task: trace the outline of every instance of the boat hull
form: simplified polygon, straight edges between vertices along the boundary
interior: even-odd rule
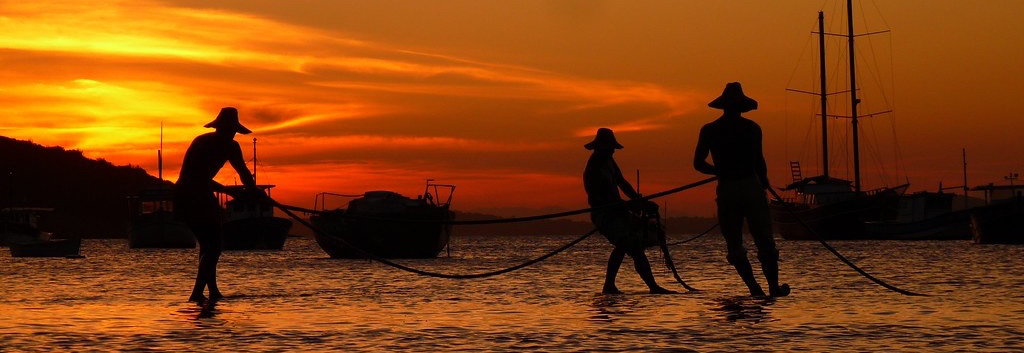
[[[196,242],[194,235],[187,225],[173,219],[173,215],[169,212],[159,212],[147,214],[139,215],[132,220],[131,227],[129,231],[129,246],[132,248],[195,248]]]
[[[970,216],[974,242],[978,244],[1024,244],[1024,200],[1017,198],[1009,201],[978,207]]]
[[[81,243],[81,239],[38,239],[30,241],[24,241],[12,240],[9,244],[10,250],[12,257],[72,257],[79,256]]]
[[[913,221],[869,221],[864,223],[864,238],[886,240],[966,240],[971,239],[971,228],[970,215],[973,210],[961,210],[950,212],[926,219]]]
[[[282,250],[292,224],[290,220],[278,217],[255,217],[228,221],[223,226],[224,250]]]
[[[315,232],[315,238],[320,247],[333,258],[366,258],[361,250],[378,257],[389,258],[434,258],[446,247],[450,239],[450,225],[440,222],[454,219],[453,213],[445,208],[425,206],[408,209],[404,212],[393,214],[373,214],[373,218],[396,220],[409,220],[414,222],[386,221],[358,218],[359,214],[346,214],[344,210],[330,211],[311,217],[312,224],[320,231]]]
[[[783,239],[792,240],[818,240],[818,235],[827,240],[845,240],[870,238],[865,229],[865,222],[894,219],[898,212],[900,192],[890,189],[873,194],[854,197],[849,199],[815,207],[797,204],[772,202],[772,213],[775,230]],[[804,224],[812,228],[814,232],[808,229]]]

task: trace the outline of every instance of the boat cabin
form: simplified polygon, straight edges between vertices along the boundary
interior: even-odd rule
[[[22,224],[34,227],[38,227],[38,219],[41,214],[54,211],[52,208],[32,207],[7,207],[9,208],[0,209],[0,222],[15,224]]]
[[[143,215],[164,213],[169,214],[173,212],[173,190],[169,188],[162,188],[160,189],[153,189],[143,190],[137,195],[128,197],[130,220]]]
[[[995,185],[994,183],[974,187],[969,190],[972,191],[984,191],[984,199],[986,204],[998,203],[998,202],[1024,198],[1024,185]]]
[[[812,205],[819,205],[837,202],[849,199],[855,196],[851,181],[825,176],[816,176],[803,179],[786,186],[783,190],[787,191],[791,190],[795,190],[798,198],[795,202]]]
[[[264,217],[273,217],[273,206],[266,202],[252,198],[235,198],[225,201],[226,196],[222,192],[219,196],[221,203],[225,209],[226,213],[226,221],[241,219]],[[225,187],[233,193],[241,193],[246,186],[234,185]],[[258,188],[262,190],[270,197],[270,188],[276,187],[276,185],[265,185],[257,185]]]

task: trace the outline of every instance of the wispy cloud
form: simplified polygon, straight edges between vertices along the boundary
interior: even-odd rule
[[[466,175],[483,163],[471,154],[524,154],[530,158],[502,158],[503,163],[520,163],[515,175],[562,179],[556,171],[566,164],[550,157],[567,148],[578,149],[578,140],[606,120],[622,131],[660,130],[668,119],[695,109],[690,92],[673,90],[650,83],[574,76],[527,67],[412,49],[360,39],[350,34],[291,24],[246,13],[172,6],[156,1],[111,1],[92,3],[73,1],[0,2],[0,50],[7,52],[4,85],[0,87],[1,134],[84,150],[87,155],[153,168],[152,156],[163,123],[166,167],[174,169],[188,143],[223,105],[239,106],[243,122],[268,142],[269,156],[290,167],[288,180],[320,179],[300,165],[325,169],[324,162],[358,150],[365,163],[382,163],[401,169],[398,158],[428,159]],[[351,173],[374,173],[369,170],[348,168]]]

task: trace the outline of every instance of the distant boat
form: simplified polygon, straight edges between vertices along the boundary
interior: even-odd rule
[[[224,203],[226,218],[223,228],[223,244],[225,250],[282,250],[292,224],[291,220],[273,216],[273,206],[260,200],[241,196]],[[256,183],[258,162],[256,148],[257,139],[253,138],[253,179]],[[228,186],[227,188],[235,195],[244,195],[244,186]],[[270,190],[276,185],[256,185],[269,196]]]
[[[129,248],[195,248],[196,244],[195,236],[187,225],[174,219],[173,210],[174,197],[172,187],[166,186],[160,188],[144,190],[137,195],[128,197],[129,211]],[[163,125],[161,122],[160,143],[160,149],[158,149],[158,177],[163,183],[162,170],[162,157]]]
[[[50,239],[49,233],[40,231],[37,226],[37,220],[40,214],[53,210],[48,208],[20,207],[0,210],[0,237],[5,245],[9,247],[12,257],[80,257],[81,238],[68,239]]]
[[[226,221],[223,225],[223,244],[225,250],[282,250],[292,224],[291,220],[273,216],[273,207],[269,204],[258,200],[241,197],[225,202]],[[269,191],[275,185],[256,185],[261,189],[266,191],[269,196]],[[229,190],[240,192],[244,186],[227,186]]]
[[[937,192],[925,191],[904,195],[899,200],[899,208],[895,219],[887,220],[867,221],[864,225],[865,237],[873,239],[908,240],[970,240],[972,235],[970,216],[975,210],[970,204],[970,199],[968,195],[966,149],[963,149],[963,185],[944,187],[940,184]],[[963,189],[963,206],[954,203],[955,194],[945,192],[945,190]]]
[[[350,201],[346,209],[327,210],[311,217],[312,224],[327,235],[315,231],[315,238],[320,247],[333,258],[361,258],[365,257],[357,248],[379,257],[390,258],[434,258],[449,244],[451,225],[441,222],[454,220],[454,213],[449,209],[455,185],[432,184],[429,179],[424,194],[414,199],[389,191],[370,191]],[[320,209],[324,210],[322,197],[339,194],[321,193],[316,201],[321,204]],[[438,193],[443,190],[448,191],[444,201]]]
[[[187,225],[174,219],[173,212],[173,190],[169,187],[166,188],[143,190],[139,195],[128,197],[129,211],[129,247],[134,248],[193,248],[197,245],[194,235]]]
[[[976,208],[970,215],[974,244],[1024,244],[1024,197],[1019,190],[1024,190],[1024,185],[996,185],[991,184],[972,188],[972,191],[984,191],[987,205]],[[1011,195],[1000,199],[995,199],[995,195],[1000,192],[1005,192]]]
[[[858,118],[885,113],[881,112],[862,116],[857,114],[860,101],[857,97],[856,72],[854,68],[854,40],[852,12],[852,0],[847,0],[848,33],[844,35],[849,41],[849,67],[850,87],[847,91],[834,93],[849,93],[851,103],[849,116],[829,115],[827,108],[827,97],[831,95],[826,84],[824,15],[820,11],[818,15],[820,90],[815,95],[819,96],[821,108],[822,175],[804,178],[798,162],[791,162],[793,182],[782,190],[792,191],[797,195],[785,200],[772,200],[771,205],[776,231],[786,240],[813,240],[820,236],[826,239],[861,239],[865,237],[865,222],[891,220],[897,218],[900,198],[907,191],[908,184],[863,191],[861,181]],[[828,117],[841,117],[850,118],[851,122],[854,177],[853,181],[835,178],[829,175]],[[805,93],[813,93],[797,90],[790,90]],[[814,231],[808,230],[807,225]]]
[[[865,238],[891,240],[966,240],[971,238],[970,214],[975,210],[968,208],[954,210],[953,201],[955,194],[939,192],[918,192],[900,197],[898,215],[894,220],[868,221],[864,224]]]

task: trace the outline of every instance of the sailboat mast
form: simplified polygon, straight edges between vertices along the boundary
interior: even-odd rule
[[[160,130],[160,147],[158,151],[158,176],[162,182],[163,179],[162,176],[162,156],[163,134],[163,124],[161,121]]]
[[[829,161],[828,138],[827,113],[827,97],[826,74],[825,43],[824,20],[823,12],[819,11],[818,21],[819,19],[819,50],[820,72],[820,85],[821,115],[822,143],[823,175],[827,180],[829,177]]]
[[[852,0],[847,0],[848,35],[849,51],[850,84],[851,98],[851,109],[852,129],[854,169],[854,183],[856,192],[860,193],[862,189],[861,184],[859,141],[859,133],[857,107],[860,101],[857,97],[856,74],[855,65],[854,40],[853,11]]]
[[[252,173],[253,179],[253,183],[256,184],[257,168],[257,164],[256,145],[257,139],[253,137],[253,168]]]
[[[967,176],[967,165],[966,152],[966,148],[962,148],[963,175],[963,180],[964,202],[964,207],[965,209],[969,208],[969,204],[968,193],[969,190]]]

